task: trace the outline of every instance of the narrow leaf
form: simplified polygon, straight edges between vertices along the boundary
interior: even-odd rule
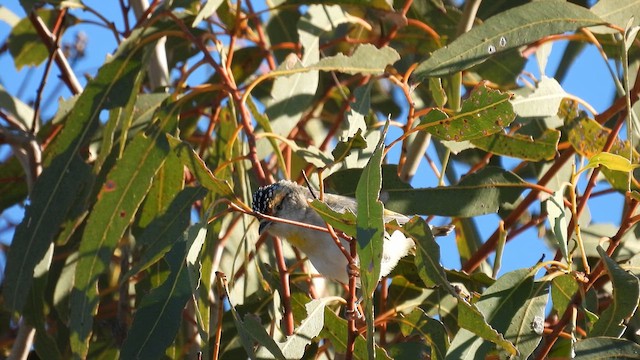
[[[335,71],[350,74],[379,75],[383,74],[387,65],[391,65],[400,59],[399,55],[393,48],[389,47],[378,48],[370,44],[365,44],[357,47],[352,56],[346,56],[342,54],[324,58],[315,64],[308,67],[311,69],[325,71]]]
[[[580,360],[622,359],[636,359],[640,358],[640,345],[629,340],[625,339],[620,339],[608,337],[591,337],[580,340],[575,343],[575,359]]]
[[[533,289],[529,297],[517,311],[507,329],[504,333],[505,338],[513,343],[519,352],[518,358],[523,359],[528,359],[542,339],[542,335],[544,330],[545,312],[549,296],[549,284],[546,282],[540,282],[535,284]]]
[[[188,300],[192,298],[194,289],[190,283],[190,277],[186,262],[189,251],[189,245],[194,244],[199,249],[206,234],[206,225],[206,220],[193,226],[185,232],[182,238],[175,242],[173,247],[164,258],[171,269],[169,275],[160,287],[154,289],[143,298],[135,314],[134,320],[122,347],[121,358],[125,359],[160,358],[164,353],[166,348],[173,342],[181,324],[182,312]]]
[[[413,239],[416,245],[416,251],[415,264],[421,279],[427,287],[432,288],[437,286],[441,287],[446,291],[455,295],[455,291],[447,278],[443,267],[440,262],[440,248],[433,236],[429,226],[421,217],[416,216],[400,228],[392,225],[390,230],[400,230],[407,236]]]
[[[565,260],[569,260],[567,225],[567,219],[564,202],[564,191],[565,187],[563,186],[551,197],[545,202],[547,211],[547,217],[551,226],[551,229],[557,244]]]
[[[359,260],[361,287],[364,298],[365,316],[367,324],[367,348],[370,360],[374,358],[374,327],[373,292],[377,286],[380,278],[383,247],[385,236],[383,213],[384,209],[383,204],[379,200],[380,191],[382,184],[382,177],[381,168],[385,134],[388,127],[388,123],[382,132],[381,139],[368,163],[363,170],[356,189],[357,210],[356,221],[357,252]]]
[[[630,172],[639,167],[640,165],[636,164],[632,164],[627,158],[611,153],[606,152],[602,152],[595,155],[589,159],[589,161],[581,171],[583,171],[591,168],[595,168],[601,165],[611,170],[618,171],[626,172]]]
[[[99,301],[96,285],[99,276],[108,268],[114,248],[133,219],[137,210],[150,187],[152,179],[164,161],[170,149],[165,136],[156,132],[148,136],[141,133],[128,145],[122,158],[110,172],[98,196],[98,200],[89,216],[80,246],[80,256],[76,269],[74,289],[71,298],[71,348],[77,356],[86,357],[88,349],[88,342],[92,331],[93,317]]]
[[[325,307],[330,298],[323,299],[315,299],[305,304],[305,307],[307,316],[295,330],[292,335],[287,337],[285,341],[276,343],[281,350],[285,358],[290,359],[299,359],[303,358],[306,346],[310,344],[313,339],[320,334],[324,326],[325,314]],[[267,352],[265,348],[262,348],[257,355],[260,358],[273,358],[273,355]]]
[[[220,197],[232,199],[235,198],[234,193],[227,181],[218,178],[214,176],[199,155],[192,149],[190,145],[172,136],[168,136],[169,143],[171,144],[171,148],[175,151],[182,163],[189,169],[200,185],[212,192]]]
[[[218,8],[223,2],[222,0],[206,0],[205,5],[201,8],[196,17],[193,21],[191,25],[193,27],[197,27],[202,20],[208,18],[214,14]]]
[[[90,169],[80,157],[81,150],[92,137],[99,122],[99,114],[101,110],[125,106],[138,88],[137,84],[141,81],[143,60],[141,56],[124,53],[102,67],[77,100],[67,119],[63,130],[50,145],[44,163],[47,165],[38,179],[31,194],[31,204],[26,208],[24,220],[16,229],[11,249],[11,255],[7,259],[6,275],[3,293],[6,307],[17,311],[21,309],[32,280],[35,264],[43,257],[69,210],[77,200],[76,195],[82,193],[81,189],[91,182]]]
[[[325,326],[322,331],[320,336],[329,339],[338,353],[343,353],[346,351],[347,327],[347,321],[341,318],[332,310],[328,308],[325,308]],[[362,335],[357,335],[355,342],[355,349],[353,353],[353,360],[364,360],[368,359],[367,345],[365,340]],[[384,349],[375,344],[375,351],[376,359],[381,360],[391,360]]]
[[[587,9],[580,6],[565,2],[553,1],[538,1],[513,8],[498,14],[488,19],[481,25],[474,27],[468,32],[462,35],[449,45],[434,52],[432,56],[418,66],[415,72],[416,81],[422,81],[425,77],[443,76],[466,69],[487,59],[495,53],[517,48],[531,43],[547,36],[577,30],[582,27],[604,24],[603,20]]]
[[[638,278],[622,269],[615,261],[608,256],[603,248],[598,245],[597,249],[604,263],[611,280],[613,288],[613,300],[609,307],[601,313],[599,320],[594,325],[590,333],[591,337],[602,336],[620,337],[626,328],[624,324],[624,320],[632,316],[637,309],[640,295],[640,285]]]
[[[506,332],[517,314],[526,315],[527,309],[523,309],[529,300],[534,281],[533,277],[534,273],[529,269],[521,269],[507,273],[501,277],[483,293],[480,299],[475,305],[483,317],[479,317],[477,313],[469,310],[469,306],[461,306],[459,301],[459,324],[462,328],[454,338],[447,354],[448,358],[468,359],[483,358],[492,349],[492,345],[483,341],[488,340],[501,346],[513,356],[517,353],[515,346],[501,334]],[[480,321],[484,318],[489,325],[485,325]]]
[[[355,237],[356,235],[356,215],[347,209],[344,213],[338,212],[329,207],[326,203],[314,199],[314,200],[308,204],[330,225],[350,236]]]
[[[515,202],[525,188],[525,182],[515,174],[498,168],[487,167],[482,170],[466,177],[457,185],[442,187],[414,189],[395,189],[387,190],[390,199],[386,202],[386,207],[394,211],[404,214],[415,214],[436,215],[458,217],[469,217],[496,212],[502,204]]]
[[[183,233],[189,224],[191,208],[195,202],[202,199],[206,194],[206,190],[201,187],[194,188],[190,187],[181,191],[173,200],[167,210],[158,216],[146,229],[138,239],[138,244],[146,247],[141,257],[123,278],[126,279],[147,268],[158,261],[165,256],[177,239],[181,238]]]

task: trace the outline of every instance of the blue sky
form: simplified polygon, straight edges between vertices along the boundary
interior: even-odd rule
[[[565,80],[562,84],[566,91],[587,101],[599,112],[604,111],[611,102],[614,86],[605,63],[593,46],[588,46],[572,66]],[[85,80],[83,74],[93,75],[103,62],[108,53],[113,52],[117,44],[110,32],[95,25],[83,24],[71,28],[64,34],[63,43],[72,41],[77,32],[81,31],[88,35],[87,56],[76,64],[75,71],[84,86]],[[0,56],[0,83],[13,95],[20,94],[23,101],[32,101],[43,73],[43,67],[31,70],[26,68],[16,71],[11,58],[7,52]],[[553,256],[539,238],[533,229],[521,235],[506,246],[502,272],[533,265],[538,261],[543,253],[547,253],[547,259]],[[622,195],[612,194],[607,196],[592,198],[589,204],[594,222],[608,222],[616,224],[620,221],[622,205]],[[443,263],[447,268],[460,268],[453,236],[438,240],[443,250]],[[88,3],[110,19],[115,19],[120,29],[121,20],[119,16],[119,9],[112,1],[90,1]],[[476,218],[483,239],[488,238],[497,226],[498,218],[495,214]],[[547,75],[554,74],[566,43],[560,42],[554,45],[547,68]],[[15,223],[20,221],[20,211],[6,212],[0,220],[0,230],[6,227],[6,220]],[[55,65],[42,99],[49,99],[51,93],[55,88],[57,70]],[[6,6],[21,18],[24,14],[17,0],[4,0],[2,6]],[[531,57],[526,70],[539,77],[539,72],[535,57]],[[0,19],[0,39],[5,40],[10,32],[10,27]],[[413,186],[434,186],[433,180],[415,178]],[[0,242],[7,244],[11,242],[12,232],[0,232]],[[57,104],[48,104],[45,108],[44,118],[51,116],[57,107]],[[423,162],[418,173],[432,174]],[[6,156],[6,148],[0,147],[0,160]],[[71,94],[63,86],[62,97],[67,97]],[[464,169],[460,168],[457,173],[464,174]],[[437,158],[433,151],[430,156]],[[439,218],[439,222],[447,221]],[[534,208],[538,210],[537,203]]]

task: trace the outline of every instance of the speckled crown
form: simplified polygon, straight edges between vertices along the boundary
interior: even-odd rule
[[[274,193],[277,191],[280,186],[278,183],[273,184],[261,187],[256,190],[253,195],[253,199],[252,208],[254,212],[258,212],[264,214],[269,214],[270,204],[274,197]]]

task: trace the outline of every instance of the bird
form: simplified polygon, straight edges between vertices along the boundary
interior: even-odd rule
[[[349,278],[349,262],[337,245],[329,233],[292,224],[273,221],[259,217],[259,234],[266,232],[274,236],[285,239],[291,244],[306,254],[308,258],[317,271],[325,277],[336,280],[344,284],[348,284]],[[281,180],[275,183],[258,188],[253,195],[252,209],[256,213],[326,228],[326,223],[308,203],[316,197],[310,189],[288,180]],[[390,234],[385,231],[381,263],[380,278],[388,275],[398,263],[400,259],[409,254],[415,245],[412,239],[406,236],[400,231],[396,230]],[[357,201],[350,197],[325,192],[323,199],[326,205],[336,212],[344,213],[350,211],[355,214],[357,210]],[[401,225],[410,220],[408,216],[385,209],[384,218],[385,223],[395,220]],[[431,227],[434,236],[444,236],[454,228],[453,224],[445,226]],[[340,239],[345,249],[349,249],[348,240]]]

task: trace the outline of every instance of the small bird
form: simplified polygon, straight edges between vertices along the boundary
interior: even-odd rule
[[[261,219],[259,226],[259,234],[267,231],[273,235],[287,239],[290,243],[305,253],[318,272],[326,277],[334,279],[345,284],[348,284],[348,261],[328,233],[295,225]],[[276,183],[261,187],[254,193],[252,207],[254,212],[307,224],[325,227],[325,222],[309,204],[315,197],[308,188],[286,180],[282,180]],[[414,246],[413,240],[404,236],[402,232],[396,230],[391,234],[385,232],[380,277],[388,275],[402,257],[406,256]],[[357,210],[357,203],[355,199],[340,195],[325,193],[323,200],[334,211],[344,213],[349,210],[355,214]],[[395,220],[400,224],[406,223],[410,218],[404,215],[390,211],[385,209],[384,223]],[[447,234],[453,229],[453,225],[432,228],[433,235],[442,236]],[[341,239],[342,245],[349,250],[348,241]]]

